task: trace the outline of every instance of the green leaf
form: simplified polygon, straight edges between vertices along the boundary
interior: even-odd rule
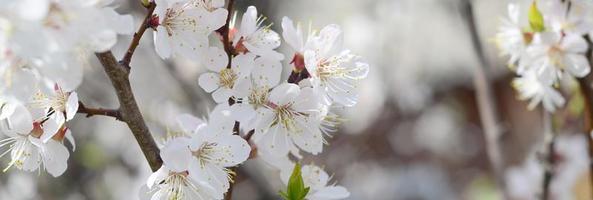
[[[145,7],[148,7],[150,5],[150,1],[148,0],[140,0],[142,5]]]
[[[310,187],[305,187],[303,179],[301,173],[301,167],[299,163],[296,163],[293,170],[292,174],[288,182],[287,188],[286,191],[281,191],[279,192],[282,197],[286,200],[304,200],[309,191]]]
[[[543,17],[540,11],[538,10],[536,1],[533,1],[533,2],[530,7],[528,14],[528,18],[531,29],[535,32],[542,32],[545,30],[544,21]]]

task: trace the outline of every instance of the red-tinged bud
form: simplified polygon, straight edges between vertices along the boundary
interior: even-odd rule
[[[302,54],[298,53],[296,53],[293,58],[291,62],[289,63],[294,65],[294,70],[298,72],[299,72],[306,68],[305,67],[304,56]]]
[[[243,38],[242,37],[237,43],[234,48],[234,52],[237,54],[242,54],[240,53],[244,54],[250,51],[244,46],[243,42],[244,42]]]
[[[148,27],[156,30],[156,29],[160,24],[159,16],[155,14],[153,14],[149,19],[147,22],[147,25]]]
[[[238,31],[239,30],[235,28],[231,28],[228,33],[229,39],[231,41],[233,41],[234,38]]]
[[[524,32],[523,34],[523,38],[526,44],[530,44],[532,42],[534,34],[531,32]]]
[[[36,138],[39,138],[43,133],[42,125],[41,122],[34,122],[33,124],[33,128],[30,134],[32,136]]]
[[[57,141],[63,141],[66,133],[68,129],[67,127],[63,126],[58,130],[58,132],[51,138]]]

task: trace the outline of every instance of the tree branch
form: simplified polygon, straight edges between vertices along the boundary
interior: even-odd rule
[[[505,185],[503,178],[504,159],[503,158],[501,148],[500,140],[501,131],[498,126],[498,115],[496,111],[496,104],[493,97],[490,83],[486,74],[486,70],[488,70],[488,65],[480,42],[472,6],[471,0],[463,0],[462,3],[461,13],[466,22],[471,38],[474,50],[479,60],[480,67],[474,67],[473,83],[476,90],[476,98],[482,126],[485,136],[486,152],[488,156],[492,169],[497,180],[498,184],[504,195]]]
[[[130,65],[131,59],[134,53],[136,48],[139,44],[140,40],[145,32],[148,27],[149,29],[149,23],[154,11],[156,7],[156,5],[154,2],[150,2],[150,3],[147,8],[148,12],[139,28],[138,29],[135,33],[126,53],[121,61],[122,65],[130,69]]]
[[[116,59],[110,51],[102,53],[96,53],[97,57],[103,66],[106,73],[111,81],[114,88],[120,104],[120,108],[119,109],[122,120],[127,124],[137,141],[152,170],[155,171],[161,167],[162,163],[159,153],[160,151],[153,138],[145,122],[134,97],[129,80],[130,69],[122,64],[118,63]]]
[[[593,141],[591,137],[591,133],[593,130],[593,89],[592,85],[593,81],[593,76],[590,72],[587,76],[578,79],[580,90],[584,99],[585,108],[583,112],[584,132],[585,138],[587,139],[587,143],[589,158],[589,168],[590,182],[592,186],[591,191],[593,191]],[[588,57],[590,67],[593,63],[593,56],[592,54],[593,50],[591,41],[589,37],[585,35],[585,38],[588,42],[590,46],[586,54]]]
[[[229,63],[227,67],[228,69],[229,67],[230,69],[233,52],[233,48],[231,44],[230,37],[230,25],[233,9],[234,0],[229,0],[227,7],[227,11],[228,11],[227,17],[225,25],[218,30],[218,31],[221,35],[224,49],[227,54]]]
[[[83,103],[79,101],[79,107],[77,113],[86,114],[87,119],[88,118],[97,115],[107,116],[108,117],[112,117],[120,121],[123,121],[120,114],[119,109],[113,109],[93,108],[89,108],[85,106],[84,105]]]
[[[543,114],[544,134],[544,143],[542,147],[542,154],[543,154],[541,158],[544,164],[544,170],[542,188],[542,199],[547,200],[551,199],[551,190],[550,186],[554,176],[555,158],[555,135],[552,126],[551,114],[547,113],[546,109],[542,109]]]

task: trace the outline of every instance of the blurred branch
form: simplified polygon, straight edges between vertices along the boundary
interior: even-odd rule
[[[551,199],[551,190],[550,186],[553,179],[554,174],[555,158],[554,160],[555,154],[555,144],[554,146],[555,136],[553,128],[552,130],[551,114],[542,109],[543,114],[544,134],[544,142],[542,152],[543,153],[542,157],[544,165],[544,172],[542,188],[542,199],[547,200]]]
[[[130,69],[130,65],[131,59],[134,53],[136,48],[139,44],[140,40],[145,32],[148,27],[149,29],[149,23],[154,11],[156,7],[155,3],[151,1],[149,5],[146,7],[148,11],[142,23],[138,29],[135,33],[126,53],[121,61],[122,65]]]
[[[590,170],[589,170],[591,190],[593,191],[593,141],[590,134],[593,130],[593,89],[592,85],[593,81],[593,76],[590,72],[589,74],[582,78],[578,78],[580,89],[584,99],[585,107],[584,114],[583,112],[584,128],[583,133],[587,139],[588,152],[589,156],[589,164]],[[589,37],[585,35],[585,38],[589,44],[589,48],[586,55],[590,57],[588,59],[590,67],[593,63],[593,56],[592,54],[593,50],[591,41]]]
[[[86,114],[86,118],[91,117],[96,115],[100,115],[105,116],[112,117],[120,121],[123,121],[120,114],[119,109],[112,109],[94,108],[90,108],[86,107],[83,103],[79,101],[79,107],[77,113]]]
[[[503,178],[504,160],[502,154],[500,140],[501,131],[498,125],[499,118],[496,109],[496,103],[493,97],[490,82],[485,72],[489,69],[479,37],[471,0],[462,0],[461,14],[466,21],[470,35],[474,50],[478,58],[481,67],[474,67],[473,82],[476,92],[476,96],[482,127],[484,129],[486,149],[494,175],[497,179],[500,189],[504,191],[505,184]]]

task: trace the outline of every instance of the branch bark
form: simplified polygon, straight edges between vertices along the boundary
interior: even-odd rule
[[[486,152],[488,156],[491,167],[497,180],[498,184],[504,195],[505,184],[503,178],[504,160],[501,149],[500,139],[501,131],[498,125],[498,114],[496,111],[496,103],[493,97],[490,82],[486,73],[488,66],[479,37],[471,0],[463,0],[461,9],[462,16],[466,21],[474,49],[479,60],[481,67],[474,67],[473,82],[476,92],[476,98],[482,126],[485,136]]]
[[[77,113],[86,114],[87,119],[89,117],[91,117],[97,115],[107,116],[108,117],[112,117],[120,121],[123,121],[120,114],[119,109],[112,109],[94,108],[90,108],[86,107],[83,103],[79,101],[79,107]]]
[[[584,99],[585,108],[583,112],[584,131],[583,133],[587,139],[587,143],[589,158],[589,175],[590,183],[592,187],[591,190],[593,195],[593,141],[591,135],[592,130],[593,132],[593,85],[592,87],[593,80],[593,76],[590,72],[587,76],[578,79],[580,90]],[[586,36],[585,38],[588,42],[590,47],[589,48],[586,55],[588,56],[589,65],[591,66],[593,63],[593,49],[591,46],[592,44],[590,38]]]
[[[122,120],[128,125],[139,145],[153,172],[157,170],[162,166],[162,161],[159,155],[160,151],[153,138],[145,122],[134,97],[129,80],[130,69],[122,64],[118,63],[116,59],[110,51],[102,53],[96,53],[96,55],[113,85],[121,107],[119,109]]]
[[[542,199],[547,200],[551,199],[551,190],[550,186],[552,181],[554,177],[555,157],[555,135],[552,126],[551,114],[547,113],[546,109],[542,109],[543,114],[544,134],[544,143],[542,147],[542,152],[543,156],[541,158],[544,164],[544,170],[542,188]]]
[[[131,59],[134,53],[136,48],[139,44],[140,40],[145,32],[148,27],[149,29],[149,23],[154,11],[156,7],[156,3],[152,2],[147,7],[148,12],[139,28],[138,29],[135,33],[126,53],[121,61],[122,65],[130,69],[130,65]]]

